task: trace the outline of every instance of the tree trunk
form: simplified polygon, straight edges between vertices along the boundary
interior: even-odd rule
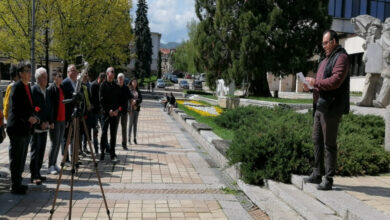
[[[49,29],[47,28],[46,27],[45,34],[45,64],[47,72],[48,77],[48,81],[50,79],[50,75],[49,58],[49,35],[48,37],[49,33]]]
[[[252,78],[249,89],[249,94],[253,96],[264,97],[271,97],[271,93],[270,92],[268,83],[267,78],[267,74],[265,73],[258,73],[260,74],[255,74]]]

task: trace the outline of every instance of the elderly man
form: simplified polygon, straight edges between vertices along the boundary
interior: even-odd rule
[[[336,142],[339,124],[343,114],[349,113],[349,85],[350,79],[348,73],[350,66],[347,53],[339,44],[337,33],[331,30],[326,30],[323,36],[322,45],[326,55],[326,58],[322,60],[318,68],[316,79],[308,77],[306,79],[313,88],[314,114],[313,136],[314,148],[314,155],[315,159],[314,164],[313,171],[309,177],[304,179],[305,182],[312,183],[320,183],[317,188],[320,190],[331,190],[333,185],[333,176],[335,175],[337,158],[337,146]],[[308,90],[308,86],[304,86],[304,90]],[[325,168],[323,163],[325,158]]]
[[[100,103],[103,115],[103,124],[101,140],[101,151],[100,160],[103,161],[104,159],[105,149],[109,148],[112,163],[113,162],[118,162],[117,155],[115,154],[115,150],[117,130],[117,123],[119,111],[119,89],[118,85],[114,83],[115,74],[113,66],[106,69],[107,79],[101,84],[99,92]],[[110,128],[110,144],[108,147],[107,135],[109,126]]]
[[[75,65],[73,64],[72,64],[68,66],[67,71],[67,78],[64,79],[61,84],[63,89],[64,97],[64,99],[71,99],[76,88],[77,78],[78,73]],[[75,106],[71,103],[65,105],[65,122],[66,126],[63,141],[62,153],[64,156],[64,151],[69,129],[72,122],[72,116],[71,118],[73,111],[74,107]],[[69,157],[67,157],[65,162],[69,162]]]
[[[127,151],[127,122],[128,118],[127,114],[128,104],[130,97],[130,92],[129,87],[124,84],[125,77],[123,73],[119,73],[117,79],[120,92],[119,101],[119,113],[118,117],[119,117],[118,121],[117,130],[119,126],[119,122],[120,122],[122,130],[122,148]]]
[[[47,91],[46,87],[48,83],[48,79],[46,69],[41,67],[36,70],[35,77],[38,83],[32,87],[32,97],[34,105],[35,114],[39,118],[39,122],[34,127],[34,134],[32,139],[31,148],[31,157],[30,166],[31,178],[31,182],[37,185],[41,185],[42,181],[46,181],[46,177],[41,176],[40,171],[43,161],[46,146],[47,136],[50,127],[51,115],[51,101]],[[54,128],[53,124],[51,128]]]
[[[34,106],[31,94],[31,89],[29,85],[31,78],[31,64],[24,62],[20,62],[18,65],[18,72],[20,80],[14,84],[13,92],[10,98],[13,103],[9,112],[7,127],[7,132],[10,139],[9,156],[10,160],[11,182],[11,192],[15,194],[25,194],[27,189],[27,185],[22,185],[22,172],[23,172],[27,154],[28,146],[32,131],[32,127],[38,122],[38,118],[35,115]]]

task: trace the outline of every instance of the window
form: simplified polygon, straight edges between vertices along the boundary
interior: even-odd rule
[[[390,0],[330,0],[328,7],[328,14],[334,17],[341,18],[347,18],[347,19],[358,16],[358,15],[369,14],[382,20],[383,21],[390,16]]]

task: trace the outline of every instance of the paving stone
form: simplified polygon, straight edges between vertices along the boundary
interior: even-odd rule
[[[182,114],[181,117],[183,120],[195,120],[195,118],[191,116],[184,114]]]

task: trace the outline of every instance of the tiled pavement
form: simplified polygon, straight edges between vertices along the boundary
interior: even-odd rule
[[[99,171],[108,206],[112,219],[258,219],[269,219],[266,215],[256,208],[246,211],[234,195],[226,193],[221,189],[227,185],[218,168],[212,168],[204,158],[208,156],[201,152],[195,140],[182,129],[179,124],[162,111],[161,105],[151,100],[145,100],[140,114],[137,140],[139,145],[128,145],[129,151],[124,151],[121,147],[121,134],[118,134],[117,145],[116,149],[120,162],[116,164],[111,163],[107,157],[105,162],[99,162]],[[47,175],[48,181],[40,186],[29,184],[28,193],[24,196],[16,196],[9,193],[8,150],[9,142],[7,138],[4,143],[0,145],[0,219],[48,219],[52,205],[58,175]],[[96,175],[91,158],[81,158],[82,164],[75,175],[72,211],[72,219],[107,219],[107,214]],[[53,218],[54,219],[63,219],[68,217],[70,185],[71,179],[69,168],[65,168]],[[23,175],[25,184],[29,183],[29,155]],[[45,158],[42,174],[46,175],[47,169],[47,162]],[[50,145],[48,142],[46,150],[47,153]]]

